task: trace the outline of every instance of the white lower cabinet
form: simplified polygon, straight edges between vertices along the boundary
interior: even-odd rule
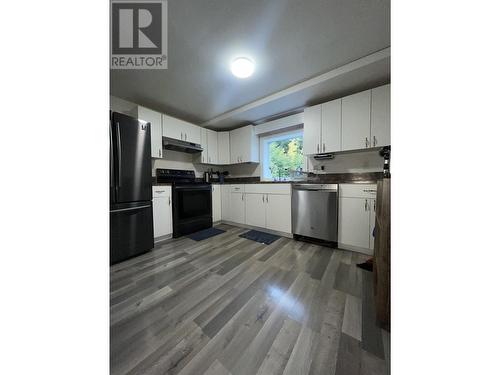
[[[241,224],[245,224],[245,207],[244,192],[230,192],[230,221]]]
[[[152,201],[153,211],[153,219],[154,239],[160,239],[171,235],[173,230],[172,225],[172,209],[171,186],[153,186],[153,197]]]
[[[339,247],[364,253],[369,255],[373,255],[373,246],[374,242],[373,231],[375,225],[376,185],[341,184],[339,195],[339,227],[338,225],[339,234],[338,239]]]
[[[221,197],[221,185],[212,184],[212,218],[213,222],[217,222],[222,220],[222,216]]]
[[[288,233],[291,233],[291,195],[282,195],[268,194],[266,197],[267,206],[266,209],[266,228],[272,230]]]
[[[266,213],[265,194],[247,193],[245,196],[245,204],[246,208],[245,217],[245,224],[253,226],[262,227],[266,227]]]
[[[230,221],[231,219],[230,201],[231,191],[231,185],[226,185],[222,184],[224,185],[220,185],[221,197],[221,214],[222,220]]]

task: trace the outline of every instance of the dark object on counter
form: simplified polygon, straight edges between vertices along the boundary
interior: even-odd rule
[[[224,183],[225,176],[228,176],[229,174],[229,172],[228,171],[224,171],[222,172],[218,172],[219,176],[219,181],[220,183]]]
[[[268,245],[282,237],[279,236],[254,230],[250,230],[250,231],[243,234],[239,235],[239,237],[245,238],[253,241]]]
[[[117,112],[112,112],[110,120],[110,246],[110,263],[114,264],[146,252],[154,248],[153,229],[152,198],[150,129],[150,124]]]
[[[358,264],[357,263],[357,267],[362,269],[368,271],[372,272],[373,270],[373,258],[371,258],[366,261],[362,263]]]
[[[157,183],[172,183],[172,206],[173,228],[173,237],[175,238],[190,234],[205,229],[212,227],[212,188],[209,183],[197,182],[194,171],[190,170],[156,169]]]
[[[187,236],[189,238],[196,241],[201,241],[226,232],[226,231],[216,228],[211,228],[205,229],[192,234]]]
[[[207,171],[205,171],[203,175],[203,181],[206,183],[210,183],[211,177],[210,173]]]
[[[389,178],[391,177],[390,172],[390,160],[391,146],[385,146],[379,151],[379,155],[383,157],[384,159],[384,166],[383,168],[384,178]]]

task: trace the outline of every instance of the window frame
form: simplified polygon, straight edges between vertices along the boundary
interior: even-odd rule
[[[303,128],[288,130],[277,132],[273,132],[272,134],[264,135],[260,136],[260,149],[261,171],[261,181],[274,181],[274,177],[266,177],[265,171],[268,170],[269,162],[269,154],[267,144],[271,142],[278,141],[286,139],[299,137],[299,136],[303,138]],[[307,156],[303,155],[303,169],[305,170],[306,161],[306,157]],[[288,178],[280,181],[289,181],[290,179]]]

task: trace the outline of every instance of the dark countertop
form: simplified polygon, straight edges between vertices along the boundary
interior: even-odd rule
[[[259,177],[227,177],[222,184],[266,184],[285,183],[316,183],[320,184],[333,183],[375,183],[379,180],[383,180],[383,172],[368,172],[366,173],[345,173],[333,174],[311,175],[306,179],[302,181],[261,181]],[[153,186],[171,186],[171,183],[156,183],[156,177],[153,177]],[[221,184],[219,181],[213,180],[215,181],[211,181],[212,184]],[[196,178],[198,182],[203,180],[200,178]]]

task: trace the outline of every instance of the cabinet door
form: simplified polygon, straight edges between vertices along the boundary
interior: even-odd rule
[[[320,152],[334,152],[341,151],[341,125],[342,121],[341,112],[341,99],[339,99],[322,104],[321,113],[321,137]]]
[[[196,125],[186,122],[184,122],[183,126],[185,134],[185,141],[198,144],[201,144],[201,136],[200,127]]]
[[[201,139],[200,140],[200,144],[203,149],[203,150],[200,155],[200,159],[199,159],[201,163],[208,163],[208,143],[207,138],[208,140],[207,133],[207,129],[201,127],[200,131],[200,135]]]
[[[367,90],[359,93],[342,98],[342,150],[349,150],[362,149],[371,147],[370,136],[370,116],[371,90]]]
[[[291,195],[277,195],[267,194],[266,197],[266,228],[287,233],[291,233]]]
[[[183,127],[183,122],[180,120],[170,116],[162,115],[162,128],[163,136],[171,138],[180,140],[184,140],[184,135],[185,133]]]
[[[262,227],[266,227],[266,215],[265,194],[245,194],[245,224],[253,226]]]
[[[222,220],[222,216],[221,211],[222,213],[221,200],[221,185],[212,185],[212,210],[213,222],[216,222]]]
[[[316,105],[316,106],[305,108],[304,113],[304,119],[303,142],[303,151],[305,155],[310,155],[320,153],[321,133],[321,105]]]
[[[374,199],[369,199],[370,220],[369,233],[369,249],[373,250],[374,248],[374,235],[373,237],[375,227],[376,217],[376,200]]]
[[[208,163],[211,164],[218,164],[218,145],[217,132],[216,132],[212,130],[205,130],[207,131],[207,135],[208,157]]]
[[[221,185],[221,200],[222,220],[226,220],[231,221],[230,199],[231,195],[230,191],[231,187],[231,185]]]
[[[156,158],[162,158],[162,114],[158,112],[148,109],[144,107],[138,107],[137,111],[137,115],[139,119],[150,123],[151,135],[151,157]]]
[[[168,195],[160,198],[153,198],[153,224],[154,238],[165,236],[172,233],[172,217],[171,196],[171,192],[169,192]]]
[[[369,199],[357,198],[339,198],[339,243],[365,249],[369,249],[370,243],[369,233],[370,223],[370,217],[368,209]]]
[[[245,220],[245,210],[244,193],[231,193],[230,206],[231,216],[230,220],[236,223],[244,224]]]
[[[240,129],[236,129],[231,131],[230,132],[230,160],[231,164],[235,164],[240,163],[241,157],[241,131]]]
[[[230,132],[227,131],[223,132],[217,132],[218,160],[218,164],[223,165],[229,164],[231,163],[230,154],[230,146],[229,133]]]
[[[378,87],[372,90],[371,115],[371,138],[372,146],[386,146],[391,144],[390,141],[390,85],[387,85]]]

